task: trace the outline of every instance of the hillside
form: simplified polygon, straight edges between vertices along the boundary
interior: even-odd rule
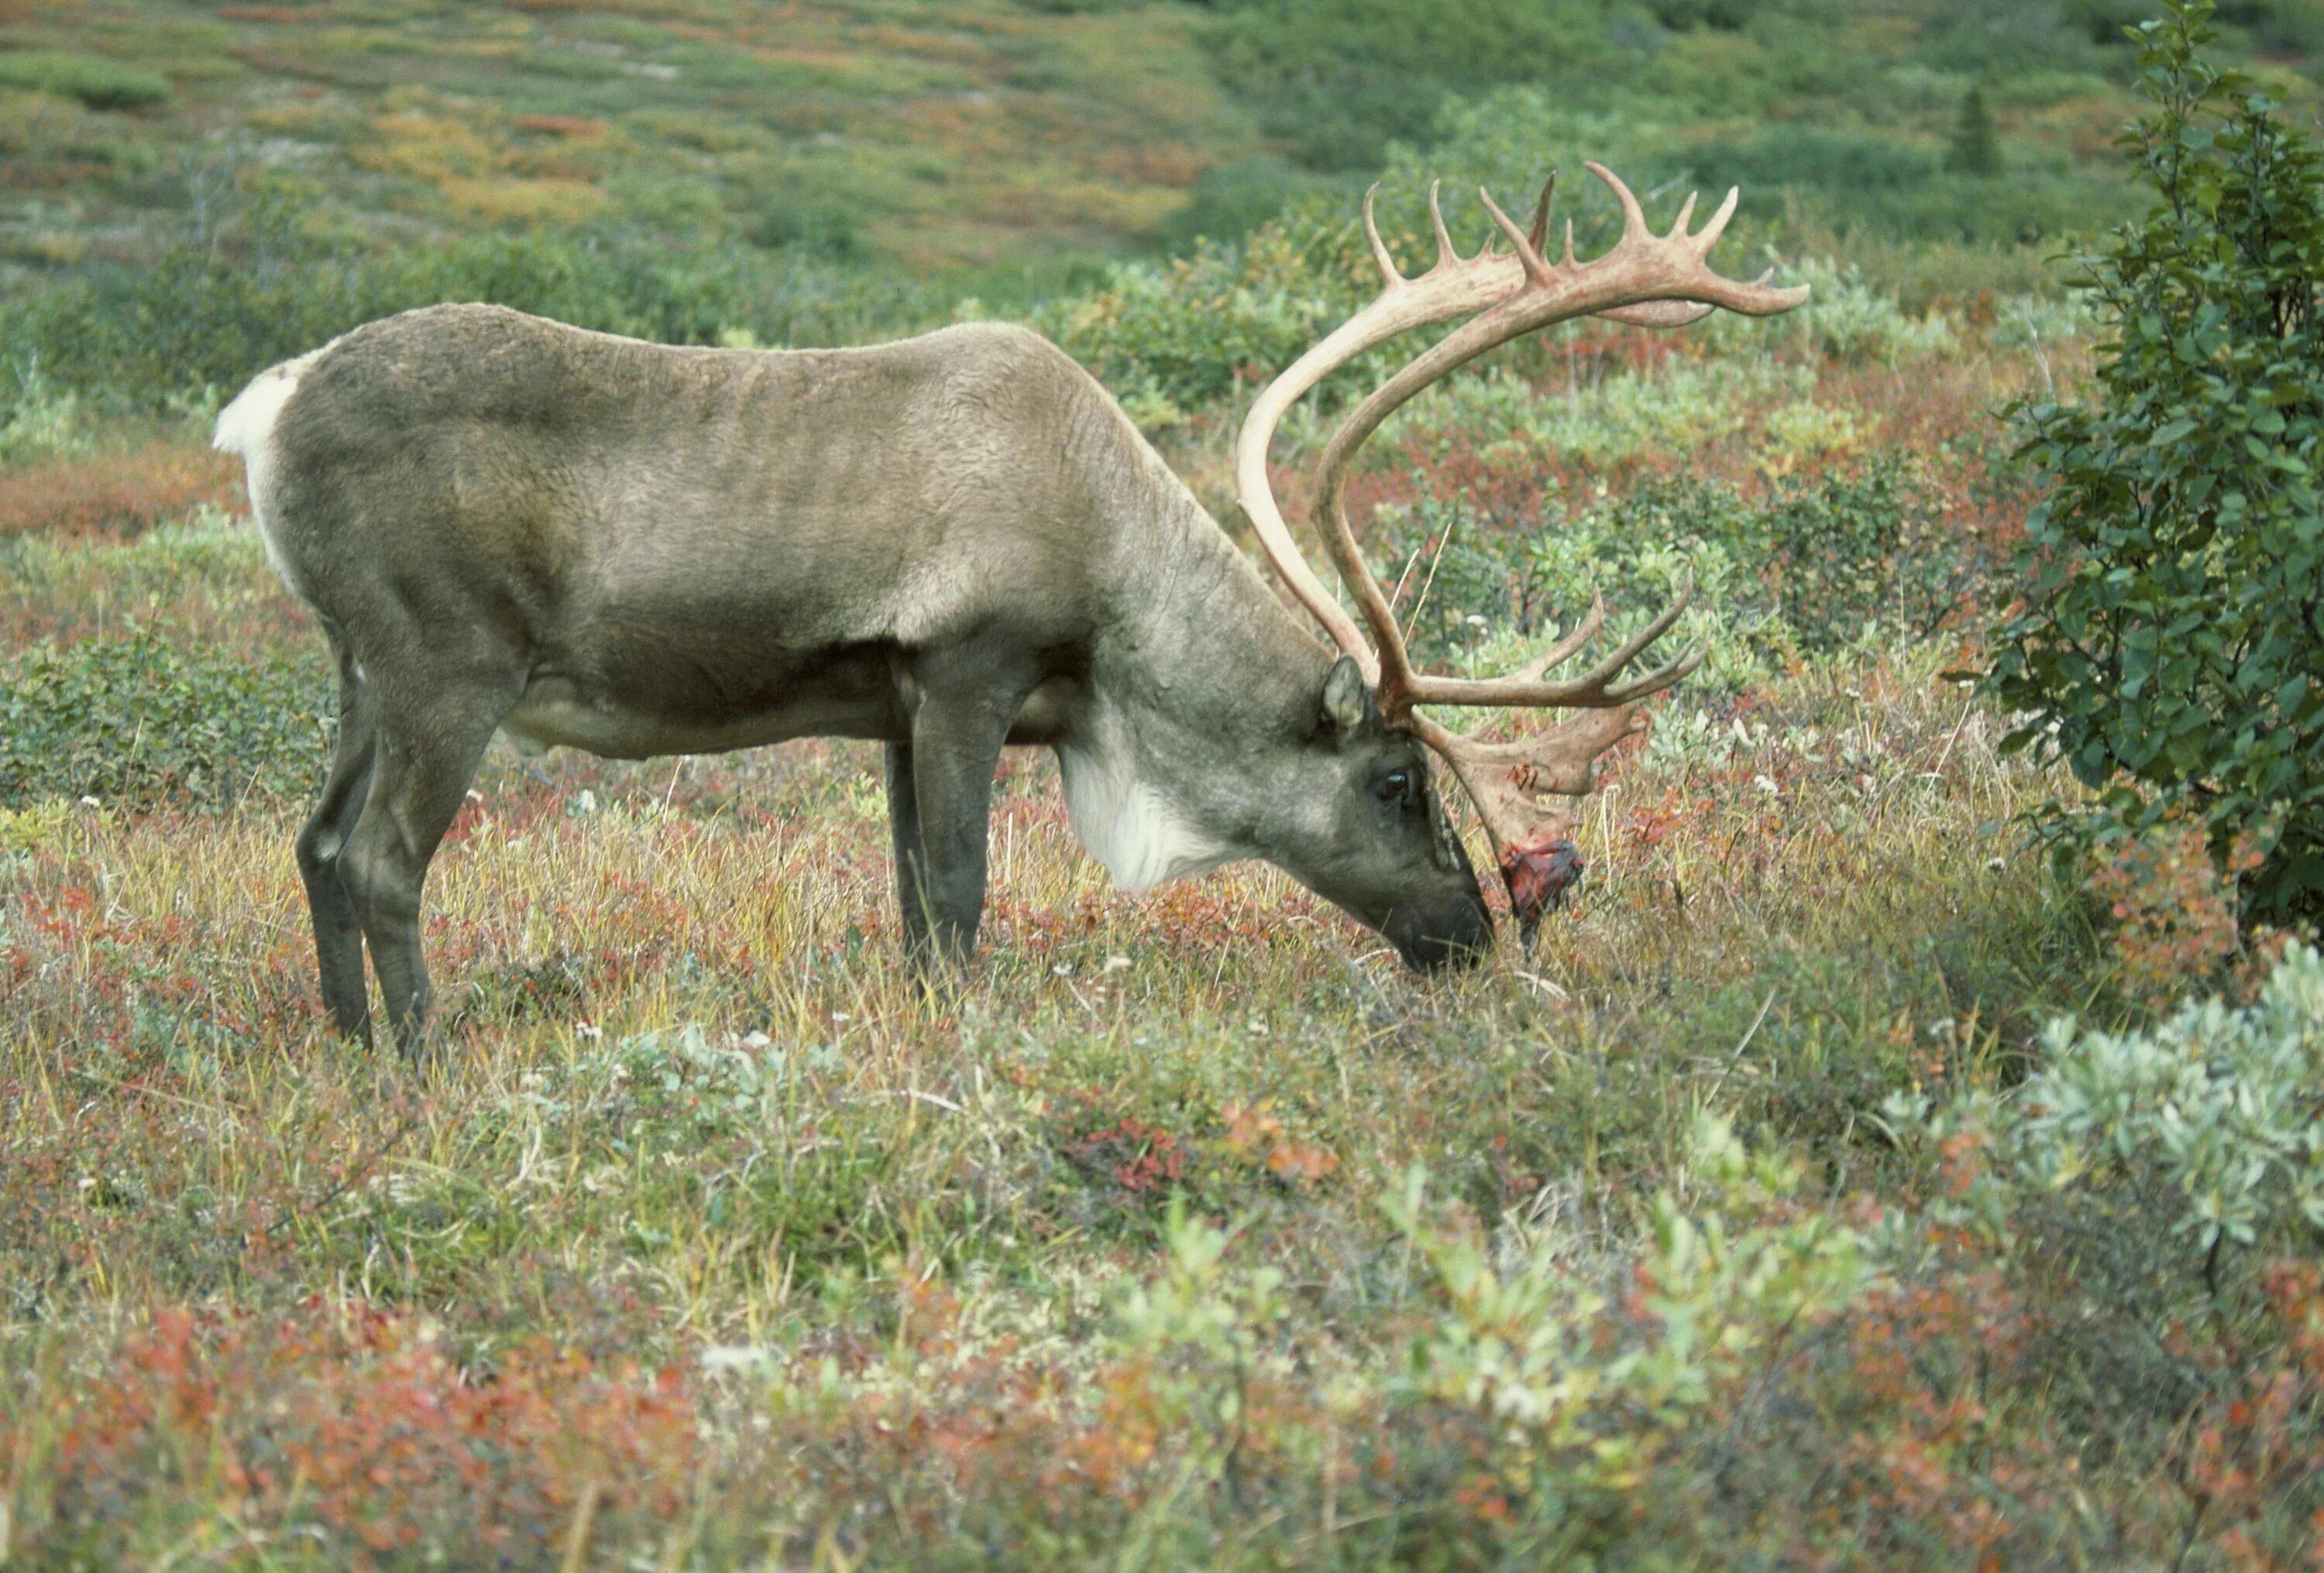
[[[1153,232],[1203,168],[1253,151],[1258,132],[1207,73],[1193,8],[1168,5],[1090,17],[1043,14],[997,0],[946,5],[742,5],[714,0],[629,7],[437,5],[325,0],[306,5],[15,6],[0,37],[0,145],[8,154],[6,249],[20,264],[127,259],[213,221],[221,191],[263,174],[313,196],[318,219],[411,237],[501,226],[623,221],[689,229],[710,224],[761,245],[800,243],[924,267],[995,262],[1024,248],[1116,247]],[[88,69],[97,107],[75,100],[74,60],[113,64],[126,89]],[[160,79],[164,96],[138,104],[137,75]]]
[[[1929,0],[1658,0],[1651,5],[1480,4],[1441,17],[1396,0],[1223,0],[1218,6],[1074,0],[774,5],[715,0],[448,5],[402,0],[318,0],[299,5],[9,2],[0,20],[0,289],[21,291],[63,273],[219,245],[254,191],[281,195],[316,238],[405,241],[498,229],[634,230],[925,272],[1021,268],[1040,256],[1127,253],[1240,230],[1301,191],[1360,187],[1397,139],[1423,145],[1439,134],[1438,102],[1517,83],[1543,88],[1597,152],[1641,152],[1706,181],[1745,180],[1763,202],[1893,236],[2039,246],[2117,217],[2123,190],[2110,139],[2127,112],[2130,51],[2115,34],[2138,8],[2101,0],[1941,6]],[[2312,99],[2313,6],[2249,0],[2230,9],[2227,48],[2292,99]]]

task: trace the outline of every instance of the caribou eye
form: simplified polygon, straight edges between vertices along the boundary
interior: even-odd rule
[[[1379,788],[1380,798],[1389,801],[1409,801],[1412,791],[1412,782],[1409,772],[1397,771],[1389,773],[1382,779]]]

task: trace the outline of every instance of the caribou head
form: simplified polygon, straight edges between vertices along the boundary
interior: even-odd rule
[[[1479,810],[1521,922],[1536,919],[1575,867],[1553,798],[1588,791],[1595,757],[1634,726],[1637,703],[1691,671],[1698,653],[1624,675],[1680,614],[1684,597],[1577,677],[1550,678],[1598,634],[1599,610],[1522,671],[1485,682],[1416,673],[1344,509],[1348,467],[1365,439],[1412,394],[1501,341],[1583,314],[1674,327],[1719,306],[1757,315],[1785,310],[1806,293],[1722,280],[1703,261],[1736,198],[1702,231],[1651,235],[1631,192],[1596,165],[1624,208],[1621,240],[1594,262],[1545,255],[1548,191],[1525,233],[1484,198],[1509,246],[1457,256],[1432,194],[1439,259],[1416,279],[1398,273],[1365,206],[1381,294],[1262,391],[1236,446],[1237,492],[1273,567],[1337,648],[1315,641],[1088,374],[1025,329],[979,323],[859,350],[760,351],[656,347],[485,306],[439,306],[382,319],[259,375],[219,416],[217,445],[242,454],[268,556],[327,633],[339,669],[339,729],[327,784],[297,844],[328,1013],[342,1032],[369,1036],[366,955],[399,1039],[419,1044],[430,995],[418,921],[429,866],[493,736],[623,757],[738,749],[816,734],[882,743],[904,948],[922,963],[966,958],[985,902],[988,804],[998,757],[1009,744],[1054,747],[1075,831],[1122,886],[1138,889],[1240,857],[1268,858],[1380,933],[1421,968],[1478,955],[1492,937],[1486,903],[1433,782],[1429,754],[1443,756]],[[1306,565],[1268,486],[1267,446],[1286,410],[1334,366],[1396,333],[1467,319],[1359,403],[1326,445],[1314,489],[1321,536],[1370,637]],[[1578,717],[1506,743],[1460,736],[1422,707],[1572,708]]]
[[[1702,230],[1689,233],[1696,199],[1691,194],[1667,235],[1655,236],[1633,191],[1600,164],[1586,165],[1617,197],[1624,230],[1611,251],[1586,264],[1576,260],[1570,221],[1558,261],[1545,254],[1554,175],[1544,186],[1528,227],[1522,231],[1481,187],[1478,196],[1508,245],[1463,259],[1452,245],[1434,185],[1428,201],[1438,255],[1426,273],[1406,278],[1381,237],[1368,192],[1364,229],[1383,282],[1377,298],[1278,376],[1259,397],[1243,423],[1235,453],[1237,496],[1277,575],[1371,689],[1381,733],[1425,745],[1444,760],[1480,814],[1518,921],[1527,933],[1581,870],[1567,810],[1545,800],[1591,791],[1597,757],[1637,727],[1639,701],[1678,682],[1702,661],[1699,646],[1643,673],[1625,675],[1683,613],[1691,592],[1684,586],[1662,613],[1575,677],[1550,676],[1589,649],[1603,625],[1602,599],[1563,637],[1510,675],[1480,681],[1415,671],[1395,614],[1363,555],[1346,509],[1346,487],[1353,456],[1385,420],[1420,391],[1495,347],[1560,321],[1593,315],[1646,328],[1684,327],[1720,307],[1752,317],[1776,314],[1803,302],[1809,291],[1726,279],[1709,268],[1708,254],[1733,216],[1739,196],[1734,189]],[[1309,567],[1286,525],[1268,484],[1268,447],[1284,413],[1329,372],[1379,343],[1417,328],[1467,319],[1463,325],[1404,365],[1344,418],[1324,448],[1312,491],[1323,541],[1370,635],[1369,639]],[[1582,714],[1504,742],[1485,742],[1453,732],[1420,710],[1420,706],[1574,709]],[[1424,955],[1454,954],[1471,944],[1464,915],[1433,933],[1417,947]]]

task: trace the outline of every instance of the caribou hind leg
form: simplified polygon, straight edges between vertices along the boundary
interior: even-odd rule
[[[492,736],[521,689],[521,681],[442,680],[429,674],[409,689],[425,700],[400,707],[381,695],[375,759],[370,790],[342,859],[343,879],[361,921],[390,1025],[400,1050],[413,1059],[420,1052],[431,989],[420,949],[419,919],[421,895],[429,863],[456,814]]]
[[[318,802],[296,840],[297,860],[310,907],[322,997],[336,1032],[368,1045],[371,1040],[362,923],[342,875],[341,859],[350,836],[364,808],[376,755],[376,715],[370,690],[337,626],[326,624],[339,677],[338,730],[329,773]]]

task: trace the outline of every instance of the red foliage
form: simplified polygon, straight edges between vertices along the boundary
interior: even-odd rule
[[[520,129],[567,137],[584,137],[602,134],[608,127],[604,120],[576,116],[542,114],[515,116],[512,124]]]
[[[358,1304],[316,1300],[292,1312],[265,1319],[169,1309],[117,1349],[108,1367],[72,1396],[59,1444],[56,1522],[81,1532],[136,1515],[138,1502],[190,1466],[238,1498],[240,1522],[315,1535],[355,1566],[404,1548],[533,1548],[566,1532],[577,1515],[675,1517],[689,1500],[697,1435],[693,1402],[675,1372],[646,1374],[540,1342],[509,1353],[489,1372],[463,1369],[424,1321]]]
[[[237,458],[189,444],[157,444],[132,454],[54,458],[0,475],[0,536],[35,532],[70,536],[133,537],[160,523],[180,516],[199,503],[226,498],[241,471]]]

